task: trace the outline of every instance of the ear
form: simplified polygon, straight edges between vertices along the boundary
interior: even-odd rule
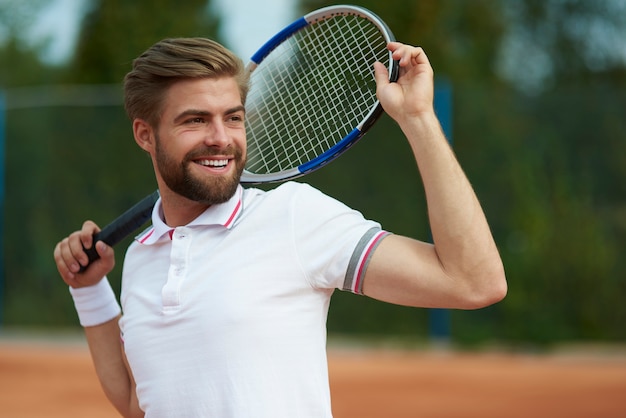
[[[149,153],[154,149],[154,137],[153,130],[150,124],[145,121],[141,119],[133,119],[133,130],[134,138],[137,144],[145,151]]]

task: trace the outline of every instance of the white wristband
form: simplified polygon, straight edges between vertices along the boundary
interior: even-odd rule
[[[75,306],[81,326],[86,327],[100,325],[113,319],[121,313],[121,309],[114,293],[107,278],[105,277],[99,282],[92,286],[77,288],[70,287],[70,292],[73,298]]]

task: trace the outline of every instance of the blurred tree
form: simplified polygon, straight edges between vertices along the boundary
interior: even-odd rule
[[[624,134],[626,122],[617,110],[626,106],[626,97],[593,86],[585,89],[561,87],[557,92],[536,97],[507,93],[468,85],[456,87],[455,148],[483,203],[506,265],[509,281],[509,294],[505,300],[490,310],[491,318],[471,312],[454,312],[456,337],[469,341],[482,341],[486,335],[475,331],[477,319],[490,328],[489,334],[509,341],[546,343],[574,339],[624,339],[626,335],[623,328],[614,324],[626,320],[626,310],[618,299],[626,290],[626,283],[622,272],[626,266],[620,254],[625,238],[623,181],[624,177]]]
[[[502,2],[491,0],[477,0],[469,2],[464,0],[417,1],[411,0],[393,0],[382,2],[374,0],[363,0],[351,3],[367,8],[378,15],[385,21],[399,41],[423,47],[427,53],[436,73],[445,76],[454,82],[492,80],[496,78],[496,59],[498,55],[499,41],[505,31],[505,23],[502,17]],[[301,9],[305,12],[316,8],[336,4],[332,1],[318,0],[301,0]]]
[[[605,81],[614,81],[623,85],[626,81],[626,52],[621,45],[626,37],[626,2],[619,0],[524,0],[503,3],[507,27],[506,35],[502,42],[502,53],[499,65],[501,74],[524,91],[534,94],[545,89],[565,84],[587,85]]]
[[[70,67],[68,78],[74,82],[87,83],[116,83],[121,81],[125,73],[129,70],[132,60],[151,45],[161,39],[168,37],[194,36],[217,37],[218,19],[210,10],[209,0],[190,0],[186,1],[166,0],[136,0],[131,2],[122,0],[93,0],[92,5],[83,22],[76,53]]]
[[[29,49],[17,38],[11,36],[0,48],[0,88],[33,85],[49,84],[58,80],[60,76],[60,69],[51,67],[42,63],[36,50]]]
[[[19,86],[51,83],[59,78],[59,69],[42,64],[39,54],[41,50],[45,45],[46,39],[37,44],[32,44],[28,39],[26,28],[30,28],[35,20],[37,11],[45,1],[42,0],[5,0],[0,3],[0,88],[6,88],[12,86]]]
[[[3,0],[0,4],[0,44],[5,43],[7,39],[15,38],[20,40],[20,43],[26,45],[26,37],[25,28],[30,28],[35,19],[37,12],[45,2],[44,0]]]

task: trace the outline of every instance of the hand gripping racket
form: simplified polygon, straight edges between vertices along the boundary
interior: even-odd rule
[[[323,8],[307,14],[281,30],[253,55],[247,69],[250,73],[250,88],[246,103],[246,123],[248,160],[241,179],[242,183],[261,183],[282,181],[298,177],[318,169],[340,155],[363,136],[384,112],[377,98],[373,67],[374,62],[379,61],[387,66],[391,81],[397,81],[398,66],[387,49],[387,44],[395,39],[386,24],[372,12],[361,7],[343,5]],[[145,223],[159,194],[155,191],[94,236],[94,242],[101,240],[112,246]],[[90,262],[98,258],[96,251],[92,249],[88,251]]]

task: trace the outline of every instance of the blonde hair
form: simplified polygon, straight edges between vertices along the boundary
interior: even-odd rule
[[[244,68],[242,61],[233,53],[220,44],[212,40],[203,38],[170,38],[158,42],[133,61],[133,69],[125,76],[124,83],[125,108],[127,114],[131,120],[139,118],[144,120],[155,128],[159,123],[163,105],[164,96],[169,87],[175,82],[183,79],[202,78],[234,77],[239,87],[242,103],[245,104],[248,88],[248,75]]]

